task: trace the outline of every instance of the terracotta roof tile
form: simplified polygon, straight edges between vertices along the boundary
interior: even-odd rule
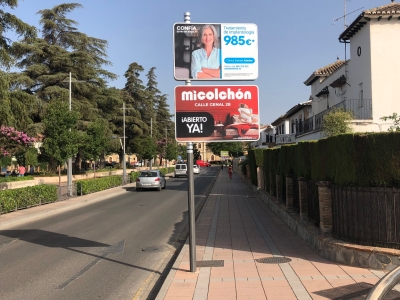
[[[303,83],[306,85],[310,85],[319,77],[325,77],[329,76],[335,72],[346,63],[345,62],[344,60],[337,60],[337,61],[331,64],[321,68],[312,73],[310,77]]]
[[[368,15],[381,15],[400,14],[400,3],[394,3],[396,2],[381,6],[363,11],[363,13],[361,14]]]
[[[340,35],[339,40],[344,41],[348,40],[358,32],[366,23],[366,22],[372,18],[382,18],[386,17],[390,18],[394,15],[399,16],[400,14],[400,3],[393,2],[389,4],[365,10],[353,21],[351,25],[347,27],[345,31]]]

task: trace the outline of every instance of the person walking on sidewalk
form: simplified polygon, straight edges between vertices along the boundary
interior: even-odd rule
[[[232,171],[232,166],[229,166],[228,168],[228,172],[230,179],[232,179],[233,169]]]

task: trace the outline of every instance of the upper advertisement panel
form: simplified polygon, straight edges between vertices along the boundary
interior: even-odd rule
[[[208,23],[177,23],[173,25],[174,57],[174,79],[179,80],[254,80],[258,78],[258,33],[256,24],[246,23],[226,23],[214,24]]]

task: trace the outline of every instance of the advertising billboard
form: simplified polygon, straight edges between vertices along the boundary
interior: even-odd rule
[[[179,80],[254,80],[258,78],[258,33],[256,24],[248,23],[177,23],[173,25],[174,79]]]
[[[222,151],[221,149],[220,154],[221,159],[229,159],[230,155],[229,157],[229,151]]]
[[[220,142],[243,141],[257,141],[259,138],[259,104],[258,87],[253,85],[247,86],[238,85],[232,86],[216,86],[177,86],[175,89],[175,126],[176,140],[179,142]]]

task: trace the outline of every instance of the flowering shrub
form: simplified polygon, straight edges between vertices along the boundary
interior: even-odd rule
[[[18,131],[12,127],[4,126],[0,126],[0,156],[8,156],[14,154],[26,146],[33,142],[35,142],[35,138],[30,137],[26,134],[20,131]]]

